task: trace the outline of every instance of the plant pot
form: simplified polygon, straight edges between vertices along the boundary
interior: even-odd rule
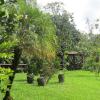
[[[33,74],[28,74],[27,77],[27,83],[32,84],[34,79],[33,78]]]
[[[64,74],[60,74],[58,75],[59,83],[63,83],[64,81]]]
[[[38,85],[39,86],[44,86],[45,84],[45,78],[43,77],[41,77],[37,79]]]

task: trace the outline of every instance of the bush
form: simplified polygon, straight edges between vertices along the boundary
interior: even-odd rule
[[[0,66],[0,91],[2,95],[4,95],[5,92],[8,84],[11,83],[9,81],[9,77],[12,76],[13,71],[9,68],[5,69],[7,68],[1,68]],[[2,100],[2,99],[1,98],[1,100]],[[2,96],[2,97],[3,97],[3,96]]]
[[[100,71],[100,54],[98,52],[94,52],[89,55],[91,56],[88,56],[85,60],[84,66],[83,69],[91,71],[96,73],[96,75],[99,75]]]

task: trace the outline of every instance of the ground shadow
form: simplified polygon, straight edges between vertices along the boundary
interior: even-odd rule
[[[52,85],[59,84],[59,82],[49,82],[48,84]]]
[[[84,77],[82,78],[91,77],[95,77],[95,75],[67,75],[67,77]]]

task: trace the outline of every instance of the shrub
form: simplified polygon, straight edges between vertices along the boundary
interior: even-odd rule
[[[5,92],[6,92],[7,85],[9,84],[9,76],[12,76],[13,71],[9,68],[5,69],[7,68],[1,68],[0,66],[0,91],[2,95],[3,98]],[[2,100],[2,99],[1,98],[1,100]]]

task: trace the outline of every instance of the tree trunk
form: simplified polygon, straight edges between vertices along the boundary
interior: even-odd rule
[[[14,71],[12,76],[9,77],[9,85],[7,85],[7,90],[3,100],[8,100],[9,95],[8,97],[8,91],[9,89],[9,93],[10,95],[10,90],[12,86],[15,76],[17,67],[18,66],[21,55],[22,51],[19,47],[20,46],[16,46],[15,48],[14,46],[14,59],[12,60],[12,64],[11,69]]]
[[[18,66],[21,55],[22,51],[17,45],[14,49],[14,59],[12,60],[12,64],[11,69],[14,71],[12,76],[10,78],[9,76],[10,84],[12,84],[16,73],[17,66]],[[11,87],[10,86],[10,88],[11,88]]]
[[[61,69],[64,69],[64,53],[62,51],[61,62]]]

